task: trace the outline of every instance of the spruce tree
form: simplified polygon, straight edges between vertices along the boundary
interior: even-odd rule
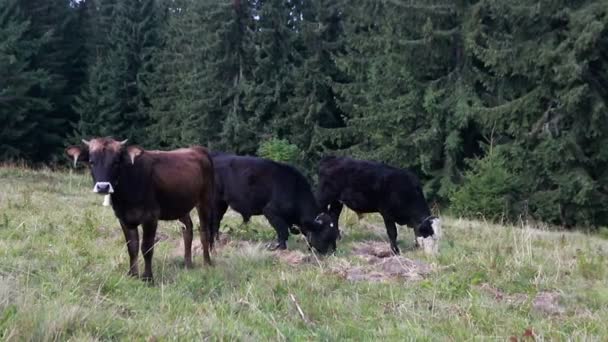
[[[291,76],[295,81],[293,95],[287,99],[288,111],[282,116],[276,117],[273,121],[273,129],[278,132],[280,137],[286,137],[302,151],[301,162],[306,169],[312,171],[316,162],[330,146],[332,140],[323,132],[329,128],[344,126],[343,114],[337,103],[337,96],[334,83],[340,81],[342,76],[335,63],[334,55],[338,53],[342,47],[342,20],[340,8],[335,1],[316,0],[295,2],[293,15],[296,25],[294,29],[297,33],[295,44],[295,66]]]
[[[32,108],[32,115],[39,115],[44,118],[38,122],[38,128],[32,139],[36,141],[38,145],[33,159],[46,161],[59,157],[66,140],[70,133],[70,123],[76,120],[76,116],[71,106],[74,98],[84,81],[85,61],[86,55],[82,53],[85,38],[80,31],[81,27],[78,18],[79,3],[73,3],[68,0],[23,0],[18,2],[22,13],[26,14],[31,24],[29,30],[31,35],[48,37],[46,42],[32,57],[32,68],[46,70],[50,78],[49,86],[44,89],[37,89],[41,95],[48,98],[51,106],[42,114],[39,109]]]
[[[462,88],[456,86],[463,77],[463,63],[458,46],[460,41],[459,12],[457,6],[449,2],[389,1],[365,1],[343,2],[345,49],[337,58],[340,69],[346,74],[347,81],[336,84],[339,94],[339,103],[346,116],[347,126],[330,131],[338,153],[355,155],[361,158],[383,161],[396,166],[415,168],[425,181],[425,189],[432,199],[435,194],[446,195],[458,173],[457,164],[470,152],[463,149],[460,129],[466,125],[466,119],[454,129],[451,122],[455,116],[453,104]],[[448,92],[446,87],[453,87]]]
[[[146,128],[148,124],[149,96],[145,85],[142,80],[152,67],[149,63],[152,52],[159,43],[158,31],[159,25],[159,8],[154,0],[130,1],[126,2],[107,0],[100,0],[93,13],[95,17],[92,23],[100,26],[91,31],[96,34],[88,77],[87,85],[78,99],[75,108],[80,117],[77,127],[78,134],[83,136],[110,135],[122,138],[128,138],[135,142],[142,142],[146,140]]]
[[[254,20],[252,16],[252,2],[244,1],[219,2],[210,0],[197,2],[177,1],[170,3],[161,47],[154,54],[156,70],[147,81],[153,88],[151,117],[153,121],[151,128],[161,145],[171,147],[196,143],[206,145],[212,148],[249,153],[255,152],[258,140],[257,132],[249,126],[253,111],[247,110],[246,97],[254,63],[252,39]]]
[[[47,70],[34,67],[34,60],[50,38],[49,34],[37,35],[32,32],[31,22],[19,7],[18,1],[10,0],[0,0],[0,123],[0,160],[23,158],[31,160],[36,157],[36,151],[45,140],[38,140],[37,134],[50,125],[44,114],[52,108],[50,100],[43,92],[51,86],[51,78]]]
[[[211,47],[206,64],[209,82],[214,82],[216,87],[212,92],[213,101],[221,104],[221,110],[225,115],[220,136],[220,147],[240,153],[254,153],[258,146],[258,139],[257,132],[249,126],[249,121],[253,113],[246,107],[246,93],[250,91],[254,61],[253,53],[254,49],[252,36],[256,29],[252,11],[253,0],[234,0],[227,4],[218,5],[214,12],[220,19],[215,22],[215,27],[211,26],[211,32],[216,31],[209,43]]]
[[[474,113],[478,124],[488,130],[492,125],[496,136],[511,148],[506,152],[513,168],[526,183],[528,204],[531,215],[544,220],[565,225],[583,224],[596,225],[608,223],[608,210],[600,204],[607,199],[608,191],[604,185],[606,178],[606,161],[601,147],[607,138],[608,112],[606,104],[608,58],[606,44],[608,37],[608,14],[604,3],[593,1],[572,3],[564,1],[549,3],[525,2],[520,6],[507,6],[502,2],[486,0],[471,7],[471,21],[481,25],[468,27],[467,47],[475,73],[476,92],[481,104]]]
[[[253,43],[255,47],[253,57],[253,68],[245,96],[246,110],[252,114],[247,121],[247,126],[256,132],[256,139],[269,139],[273,136],[279,137],[288,136],[287,132],[282,132],[270,123],[279,118],[288,116],[291,109],[288,102],[294,95],[294,89],[297,82],[294,73],[296,66],[301,60],[300,51],[297,50],[299,21],[294,14],[297,9],[291,2],[282,0],[266,0],[257,2],[254,14],[257,19]]]

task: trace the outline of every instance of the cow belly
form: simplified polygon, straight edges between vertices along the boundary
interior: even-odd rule
[[[180,218],[184,216],[190,212],[197,204],[196,200],[190,197],[180,196],[172,195],[174,196],[166,196],[163,200],[159,200],[160,214],[159,220],[175,220]]]
[[[339,201],[352,210],[358,213],[370,213],[378,211],[378,206],[373,203],[368,197],[361,193],[355,193],[351,192],[346,196],[342,196]]]
[[[154,221],[158,216],[158,211],[147,208],[136,207],[132,207],[125,210],[124,209],[119,212],[116,212],[117,217],[122,221],[129,225],[134,225],[136,226],[145,222]]]
[[[231,208],[238,213],[245,217],[249,217],[262,214],[263,208],[262,208],[255,206],[249,206],[245,203],[233,202],[234,203],[229,203],[230,208]]]

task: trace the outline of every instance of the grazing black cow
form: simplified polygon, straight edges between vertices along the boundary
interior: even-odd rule
[[[110,194],[112,207],[124,233],[130,258],[130,275],[138,276],[137,262],[139,242],[138,225],[143,225],[143,235],[141,249],[145,262],[145,269],[141,279],[148,281],[153,281],[152,266],[152,259],[158,220],[179,220],[186,226],[183,231],[185,267],[192,267],[191,248],[193,233],[193,225],[189,213],[196,206],[200,221],[200,236],[206,264],[211,264],[209,250],[214,242],[210,226],[211,210],[214,181],[214,172],[212,160],[205,148],[198,146],[170,151],[147,151],[137,146],[125,146],[126,140],[121,142],[108,138],[96,138],[89,141],[83,140],[84,145],[67,147],[66,152],[75,162],[82,161],[89,165],[94,183],[93,192],[100,194]]]
[[[308,182],[304,176],[294,168],[288,165],[261,158],[231,155],[222,153],[212,153],[215,170],[215,202],[212,228],[214,235],[218,233],[220,222],[229,206],[241,215],[246,223],[253,215],[264,215],[277,233],[277,243],[270,249],[286,249],[289,231],[293,226],[297,226],[306,237],[310,245],[321,254],[335,250],[338,231],[328,214],[324,214],[318,205]]]
[[[414,228],[416,245],[423,244],[425,251],[438,249],[436,241],[441,235],[441,221],[436,217],[432,216],[423,194],[419,180],[412,172],[376,162],[357,160],[344,157],[326,157],[321,160],[318,171],[319,177],[318,199],[321,206],[329,212],[333,222],[337,223],[344,204],[358,214],[365,213],[378,212],[383,217],[393,252],[398,254],[396,223]]]

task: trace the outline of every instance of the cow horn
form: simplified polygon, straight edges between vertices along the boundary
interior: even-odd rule
[[[81,141],[88,146],[89,146],[90,143],[91,142],[84,139],[81,140]]]
[[[76,167],[77,166],[78,158],[80,154],[74,154],[73,159],[74,163],[74,167]]]
[[[128,139],[126,139],[122,141],[121,140],[120,145],[125,145],[127,143]]]

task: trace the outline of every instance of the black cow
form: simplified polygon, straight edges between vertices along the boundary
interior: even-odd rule
[[[277,243],[270,249],[286,249],[289,231],[293,226],[297,226],[306,237],[310,245],[322,254],[335,250],[338,231],[327,214],[323,213],[317,203],[308,181],[299,171],[288,165],[257,157],[237,156],[218,152],[212,153],[215,171],[215,202],[212,227],[213,232],[217,235],[221,219],[229,206],[241,215],[246,223],[253,215],[264,215],[269,222],[277,232]]]
[[[423,194],[419,180],[412,172],[376,162],[357,160],[344,157],[326,157],[321,160],[318,171],[319,178],[318,199],[321,206],[330,213],[333,222],[337,223],[344,204],[358,214],[365,213],[378,212],[383,217],[393,252],[398,254],[396,223],[414,228],[416,245],[423,244],[425,248],[436,250],[437,246],[436,241],[441,235],[441,221],[436,217],[432,216]]]
[[[214,183],[214,172],[212,160],[205,148],[198,146],[171,151],[148,151],[136,146],[125,146],[126,140],[121,142],[108,138],[96,138],[89,141],[83,140],[84,145],[67,147],[66,152],[76,162],[81,161],[89,164],[94,183],[93,191],[99,194],[110,194],[112,207],[124,233],[130,258],[130,275],[138,276],[137,262],[139,243],[138,225],[143,225],[143,235],[141,249],[145,262],[145,270],[142,276],[143,280],[153,281],[152,259],[158,220],[179,220],[186,226],[183,231],[185,264],[188,269],[192,266],[191,255],[191,246],[193,235],[193,226],[189,213],[196,206],[200,221],[200,236],[203,249],[204,263],[211,264],[209,251],[213,243],[213,236],[210,227],[212,198]]]

